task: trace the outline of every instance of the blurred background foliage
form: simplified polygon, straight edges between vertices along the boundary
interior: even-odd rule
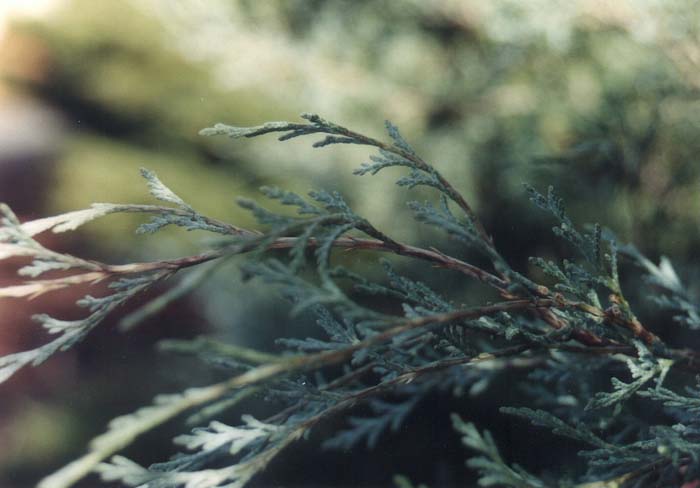
[[[397,124],[425,159],[438,166],[473,203],[501,250],[525,271],[528,255],[567,256],[567,249],[549,237],[550,222],[528,204],[521,183],[557,187],[577,223],[598,222],[613,229],[623,242],[631,241],[653,259],[669,254],[682,276],[697,276],[696,251],[700,242],[700,98],[700,2],[693,0],[474,1],[470,0],[207,0],[52,0],[37,16],[10,19],[0,47],[1,90],[0,95],[0,197],[27,217],[82,208],[96,201],[148,201],[137,168],[147,167],[203,213],[248,226],[251,221],[234,203],[235,196],[255,197],[258,185],[277,185],[300,191],[321,187],[341,190],[360,213],[395,237],[417,243],[428,242],[469,255],[412,222],[403,201],[430,197],[429,193],[414,195],[393,185],[396,173],[358,179],[350,171],[368,157],[364,148],[311,149],[308,141],[277,142],[274,138],[232,142],[198,137],[197,131],[218,121],[241,126],[294,118],[305,110],[379,137],[386,118]],[[58,362],[50,380],[41,379],[50,364],[10,382],[11,400],[0,405],[0,486],[23,487],[77,454],[110,417],[134,408],[159,391],[171,391],[214,373],[173,374],[182,360],[152,357],[152,345],[158,338],[212,332],[258,347],[270,347],[270,337],[299,334],[283,309],[255,284],[240,288],[234,264],[174,312],[127,337],[107,328]],[[133,236],[137,217],[110,217],[75,236],[58,240],[57,246],[111,262],[176,256],[201,247],[206,236],[171,232],[156,236]],[[37,338],[24,331],[16,303],[0,304],[12,324],[0,338],[3,353],[25,347]],[[469,301],[479,293],[454,277],[409,268],[460,300]],[[441,467],[417,480],[447,484],[464,477]],[[150,447],[167,445],[167,439],[153,439],[142,448],[142,460],[157,459]],[[352,258],[358,266],[375,266],[361,255]],[[363,475],[354,472],[341,479],[360,482]]]

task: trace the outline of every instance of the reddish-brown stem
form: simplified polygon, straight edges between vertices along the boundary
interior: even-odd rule
[[[427,249],[399,243],[389,246],[385,242],[375,239],[347,237],[341,237],[334,242],[334,247],[352,250],[371,250],[392,253],[424,260],[435,264],[440,267],[455,270],[499,289],[503,289],[508,284],[500,278],[480,268],[440,252],[435,249]],[[103,271],[112,274],[129,274],[146,272],[164,268],[176,270],[187,268],[231,254],[245,253],[251,250],[258,244],[257,240],[251,240],[250,244],[238,244],[219,250],[167,260],[119,265],[110,265],[97,263]],[[287,249],[293,247],[297,241],[297,237],[281,237],[268,246],[269,249]],[[314,239],[309,239],[308,247],[314,247],[318,242]]]
[[[119,265],[110,265],[94,261],[86,262],[94,266],[95,271],[54,280],[36,281],[30,282],[37,287],[44,286],[37,294],[68,285],[73,282],[95,281],[115,275],[135,274],[160,270],[176,271],[201,264],[227,255],[245,253],[255,248],[259,243],[261,233],[229,225],[230,232],[243,236],[248,236],[249,240],[238,243],[222,249],[169,260]],[[390,239],[385,240],[344,236],[334,242],[334,247],[352,250],[370,250],[391,253],[415,258],[430,262],[442,268],[454,270],[478,280],[496,289],[505,299],[517,301],[522,298],[507,291],[508,282],[506,278],[497,276],[483,269],[443,253],[434,248],[428,249],[401,243]],[[573,306],[587,313],[604,319],[612,324],[628,328],[639,338],[649,345],[656,343],[659,339],[645,328],[637,319],[628,320],[619,314],[615,314],[581,302],[569,302],[541,286],[540,296],[552,302],[552,305]],[[609,343],[594,334],[586,331],[577,330],[572,333],[575,340],[587,346],[601,346]],[[566,325],[566,321],[556,315],[546,307],[538,307],[536,312],[539,317],[555,329],[561,329]],[[288,249],[295,245],[297,237],[281,237],[269,245],[269,249]],[[368,138],[368,143],[407,157],[418,158],[397,148]],[[319,244],[313,238],[308,241],[309,248]],[[216,225],[224,228],[227,224],[216,221]],[[421,159],[417,161],[429,168]]]
[[[508,283],[503,279],[487,271],[434,249],[427,249],[396,242],[389,245],[381,240],[364,238],[342,237],[335,241],[334,247],[350,250],[370,250],[391,253],[424,260],[446,269],[451,269],[476,279],[497,289],[507,300],[515,300],[520,298],[508,293],[506,289]],[[168,260],[120,265],[110,265],[96,263],[105,273],[118,275],[139,273],[162,269],[168,269],[174,271],[194,266],[231,254],[245,253],[253,249],[258,243],[257,239],[251,239],[250,243],[243,243],[219,250]],[[605,319],[616,325],[628,328],[639,338],[650,345],[658,341],[657,337],[646,329],[638,320],[627,320],[621,316],[612,314],[586,303],[568,301],[546,290],[542,295],[554,305],[577,308],[591,315]],[[576,330],[572,334],[575,340],[587,346],[601,346],[609,343],[589,331]],[[539,307],[536,312],[543,320],[555,329],[562,329],[566,324],[566,320],[556,316],[550,309]],[[297,237],[282,237],[270,244],[268,249],[289,249],[297,242]],[[318,242],[314,239],[310,239],[308,245],[313,248]]]

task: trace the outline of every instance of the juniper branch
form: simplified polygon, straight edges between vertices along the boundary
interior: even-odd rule
[[[479,308],[462,310],[455,312],[405,321],[384,332],[341,350],[286,358],[259,366],[223,382],[208,386],[190,390],[159,410],[153,418],[149,417],[147,422],[137,423],[129,430],[116,435],[106,434],[93,441],[94,450],[45,479],[39,484],[39,488],[66,488],[88,474],[98,463],[125,447],[142,433],[148,431],[187,410],[214,401],[230,391],[269,380],[278,376],[311,369],[317,369],[338,364],[350,359],[354,352],[386,341],[404,332],[431,324],[445,324],[455,320],[474,318],[507,310],[514,310],[532,307],[532,303],[527,301],[509,302]],[[404,380],[415,376],[417,372],[411,372]],[[480,360],[492,359],[492,356],[485,356]]]
[[[19,274],[33,278],[25,283],[0,289],[0,297],[30,297],[75,285],[111,281],[112,294],[101,298],[86,297],[78,303],[91,311],[89,318],[74,322],[38,317],[48,332],[65,334],[42,350],[20,353],[0,359],[1,380],[28,362],[36,363],[79,340],[113,309],[147,287],[184,269],[249,252],[259,259],[269,250],[289,249],[290,262],[258,259],[244,268],[276,285],[295,302],[295,310],[325,305],[318,322],[331,339],[285,339],[282,343],[305,353],[271,355],[205,340],[166,342],[163,347],[202,356],[211,353],[228,357],[239,374],[216,384],[157,399],[154,405],[117,420],[92,444],[90,453],[43,481],[40,488],[65,487],[94,469],[107,480],[120,480],[132,486],[146,483],[166,487],[195,484],[208,488],[225,482],[240,487],[268,464],[273,457],[323,419],[367,400],[376,418],[350,418],[353,429],[337,446],[364,437],[372,444],[377,437],[366,429],[375,425],[381,430],[398,425],[424,392],[436,385],[465,385],[450,372],[486,361],[500,360],[503,366],[543,367],[554,378],[575,374],[574,354],[591,354],[586,366],[626,363],[634,381],[629,383],[612,376],[613,392],[592,392],[577,398],[565,391],[568,404],[587,404],[586,409],[616,407],[636,396],[690,406],[696,401],[660,387],[671,367],[681,364],[688,370],[700,370],[698,351],[669,348],[635,317],[620,288],[615,243],[597,224],[590,233],[576,230],[552,188],[544,197],[531,188],[532,200],[557,218],[555,233],[570,242],[586,260],[581,264],[534,261],[558,281],[552,290],[513,270],[500,253],[468,203],[437,170],[420,158],[390,123],[386,126],[393,143],[379,141],[307,113],[304,124],[277,122],[246,128],[219,125],[203,132],[244,138],[280,131],[280,141],[318,132],[326,137],[313,145],[354,144],[376,147],[380,152],[355,173],[374,173],[392,166],[408,167],[411,173],[396,183],[410,188],[421,185],[439,190],[441,206],[414,203],[417,220],[436,226],[485,255],[493,265],[492,272],[431,248],[422,248],[397,241],[354,212],[337,192],[311,192],[308,200],[288,191],[264,187],[263,194],[295,209],[299,216],[276,214],[247,199],[238,202],[268,228],[264,233],[204,217],[147,170],[142,171],[152,196],[172,206],[107,204],[21,224],[7,207],[0,207],[0,259],[21,255],[35,260]],[[153,214],[152,220],[138,229],[149,233],[168,225],[217,233],[231,239],[217,248],[194,255],[145,263],[108,264],[53,252],[32,237],[43,231],[64,232],[116,211]],[[667,469],[697,462],[698,428],[687,412],[679,414],[687,426],[650,426],[650,435],[663,439],[663,445],[645,439],[622,446],[608,440],[575,417],[563,420],[544,410],[518,409],[519,413],[575,438],[593,440],[597,450],[583,453],[593,466],[613,466],[594,479],[610,479],[589,486],[610,486],[646,476],[649,467]],[[203,418],[256,391],[293,398],[292,404],[262,423],[248,416],[242,428],[216,423],[175,440],[202,451],[148,470],[118,455],[109,463],[100,463],[147,431],[190,409],[199,409],[194,418]],[[389,285],[376,284],[343,270],[332,269],[332,249],[377,251],[417,259],[467,276],[496,290],[504,301],[470,309],[455,305],[424,284],[387,270]],[[481,484],[503,483],[512,486],[545,486],[537,477],[503,462],[492,439],[469,424],[461,424],[466,441],[484,456],[472,460],[470,466],[482,469]],[[688,313],[687,321],[693,327],[696,310],[670,265],[662,260],[660,267],[636,257],[669,295],[669,304]],[[400,301],[404,317],[377,312],[348,297],[335,279],[353,278],[362,290]],[[192,470],[226,451],[216,449],[230,442],[229,456],[245,452],[238,464],[201,471]],[[305,374],[343,365],[345,373],[319,386],[300,386]],[[151,313],[191,288],[184,285],[136,314]],[[413,395],[407,401],[394,404],[377,399],[383,392],[399,391]],[[315,279],[298,272],[306,263],[307,249],[315,249]],[[490,353],[485,335],[516,345]],[[48,270],[74,273],[54,279],[37,279]],[[598,295],[600,288],[610,290],[608,309]],[[455,204],[465,213],[458,218],[450,211]],[[654,379],[656,390],[639,390]],[[613,450],[620,458],[606,460]]]
[[[482,240],[489,246],[493,247],[493,242],[474,211],[464,198],[441,173],[421,158],[405,144],[397,144],[395,139],[395,144],[389,144],[330,122],[314,114],[302,114],[302,118],[308,120],[310,124],[303,124],[284,122],[271,122],[255,127],[237,127],[224,124],[217,124],[211,128],[203,129],[199,134],[206,135],[224,135],[234,138],[243,137],[250,138],[273,132],[285,132],[278,140],[283,141],[309,134],[321,133],[329,134],[326,138],[314,144],[314,148],[336,143],[346,143],[357,144],[375,147],[387,153],[393,154],[412,163],[415,168],[435,176],[439,184],[450,198],[462,209],[474,226]],[[390,132],[394,127],[387,123]]]

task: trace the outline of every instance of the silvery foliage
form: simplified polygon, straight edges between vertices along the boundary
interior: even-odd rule
[[[40,488],[67,487],[92,471],[106,480],[142,488],[242,488],[288,446],[307,436],[321,420],[346,414],[344,427],[322,442],[325,449],[373,448],[390,432],[396,431],[430,392],[439,390],[478,397],[514,369],[528,370],[527,379],[519,385],[527,406],[504,406],[500,411],[575,441],[586,464],[586,471],[534,473],[504,460],[492,435],[453,414],[453,423],[465,446],[476,453],[466,464],[478,473],[480,486],[544,487],[675,486],[700,478],[700,385],[680,392],[664,385],[672,374],[676,386],[698,365],[695,351],[670,347],[640,323],[623,293],[618,266],[619,256],[628,257],[646,272],[648,283],[663,291],[654,301],[675,311],[679,325],[698,329],[698,309],[666,257],[657,266],[631,246],[619,246],[610,232],[596,224],[584,232],[575,226],[552,187],[544,195],[528,186],[531,200],[555,219],[553,231],[573,248],[576,257],[559,263],[535,257],[532,261],[548,279],[546,286],[512,268],[461,195],[438,170],[421,159],[393,125],[387,122],[388,143],[362,135],[312,114],[303,114],[304,123],[273,122],[250,128],[219,124],[201,133],[239,138],[281,132],[280,141],[316,134],[323,136],[313,147],[355,143],[379,150],[354,173],[363,176],[398,167],[409,171],[396,182],[405,188],[425,187],[438,193],[437,202],[408,202],[417,221],[439,229],[489,266],[476,266],[431,247],[423,248],[398,242],[357,214],[339,193],[319,190],[304,196],[278,188],[262,187],[262,194],[284,208],[275,212],[255,201],[242,199],[237,203],[254,215],[262,230],[248,230],[203,216],[148,170],[141,171],[151,194],[165,205],[95,204],[87,209],[20,224],[9,208],[1,208],[0,258],[29,257],[32,261],[18,271],[30,281],[0,289],[0,298],[28,297],[79,284],[109,282],[102,297],[85,296],[76,303],[88,311],[84,320],[64,321],[41,313],[34,319],[58,338],[39,348],[0,358],[0,381],[8,378],[24,365],[37,364],[80,341],[117,307],[158,282],[194,265],[202,267],[153,301],[126,316],[122,326],[129,329],[197,286],[217,268],[206,263],[246,252],[250,257],[241,268],[246,277],[264,280],[291,302],[292,313],[314,313],[320,334],[312,338],[279,338],[282,354],[270,354],[204,338],[187,341],[163,341],[161,349],[193,355],[231,375],[225,381],[157,397],[151,405],[113,420],[105,433],[95,438],[84,456],[40,482]],[[224,240],[198,255],[160,262],[110,265],[53,252],[34,239],[38,233],[71,231],[93,220],[119,211],[153,214],[136,232],[153,233],[168,225],[220,234]],[[334,248],[376,251],[426,261],[443,269],[435,273],[460,273],[496,291],[504,301],[474,308],[449,300],[425,283],[400,274],[389,259],[379,261],[386,278],[376,281],[335,263]],[[173,458],[147,467],[116,454],[140,435],[185,412],[194,429],[173,439],[183,452]],[[229,425],[219,420],[225,411],[253,396],[263,396],[280,407],[277,414],[262,420],[244,414],[241,425]],[[626,406],[636,402],[653,402],[676,422],[651,425]],[[350,413],[358,404],[367,406],[364,415]],[[397,476],[397,486],[413,486],[406,478]],[[57,273],[57,277],[43,279],[44,273]],[[395,307],[376,307],[377,300]]]

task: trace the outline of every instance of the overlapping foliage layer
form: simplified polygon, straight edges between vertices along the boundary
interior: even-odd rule
[[[18,271],[28,282],[0,289],[0,298],[28,298],[68,287],[109,281],[108,293],[100,297],[86,296],[76,303],[87,310],[85,319],[68,321],[41,314],[34,319],[56,338],[35,349],[0,358],[0,379],[5,380],[26,365],[37,365],[84,339],[106,316],[133,297],[188,268],[199,268],[165,293],[122,319],[125,330],[154,314],[207,278],[220,260],[247,253],[243,268],[246,277],[266,282],[292,303],[295,314],[312,312],[325,338],[279,338],[283,352],[275,355],[203,338],[190,341],[164,341],[162,348],[194,355],[231,372],[225,381],[155,398],[153,404],[112,421],[107,431],[93,440],[86,455],[40,482],[40,488],[67,487],[92,471],[128,486],[208,488],[244,486],[287,447],[303,438],[327,418],[342,417],[346,426],[323,442],[327,449],[372,448],[381,437],[399,428],[421,400],[434,390],[465,392],[476,398],[502,372],[518,368],[529,372],[520,386],[529,407],[502,405],[501,414],[522,418],[577,443],[586,469],[568,468],[535,474],[504,460],[492,436],[454,414],[453,422],[466,447],[476,453],[466,464],[478,472],[482,486],[546,487],[553,486],[677,486],[700,478],[700,385],[693,384],[700,360],[696,351],[665,343],[637,318],[620,284],[618,261],[624,258],[642,267],[655,294],[653,301],[677,314],[674,326],[698,330],[698,308],[666,258],[657,266],[631,246],[617,243],[612,233],[596,224],[584,230],[572,222],[556,192],[526,188],[534,205],[551,214],[554,234],[569,243],[572,258],[559,263],[533,256],[532,261],[548,279],[545,284],[512,268],[463,196],[437,169],[422,159],[393,125],[387,122],[388,143],[368,137],[312,114],[303,114],[304,123],[273,122],[254,127],[214,126],[201,134],[242,138],[280,132],[280,141],[320,134],[314,148],[344,143],[368,146],[376,151],[355,172],[365,177],[393,167],[405,171],[396,184],[407,188],[426,187],[436,193],[435,200],[407,202],[418,223],[439,229],[478,258],[471,263],[432,247],[419,247],[393,239],[351,208],[338,192],[312,191],[306,197],[278,188],[262,187],[262,194],[277,205],[279,212],[253,200],[238,200],[260,223],[260,229],[248,229],[204,216],[147,170],[141,172],[159,205],[95,204],[90,208],[21,224],[8,207],[2,207],[0,258],[28,257],[30,262]],[[136,231],[149,234],[167,226],[214,233],[218,241],[199,254],[160,261],[111,265],[51,251],[34,239],[40,232],[66,232],[114,212],[146,213],[152,217]],[[435,273],[457,273],[494,291],[499,300],[470,306],[445,298],[425,284],[403,276],[377,254],[396,255],[433,264]],[[184,453],[147,467],[116,454],[142,434],[185,412],[194,429],[173,439]],[[262,395],[279,407],[279,412],[263,420],[245,415],[240,425],[230,426],[217,419],[222,412],[252,395]],[[359,251],[384,268],[384,280],[372,280],[337,262],[337,250]],[[628,406],[631,401],[646,402],[663,412],[652,426]],[[378,308],[368,297],[380,297],[385,306]],[[358,405],[366,406],[365,415],[352,413]],[[398,486],[411,485],[408,480],[398,477]],[[600,386],[601,374],[610,381]]]

